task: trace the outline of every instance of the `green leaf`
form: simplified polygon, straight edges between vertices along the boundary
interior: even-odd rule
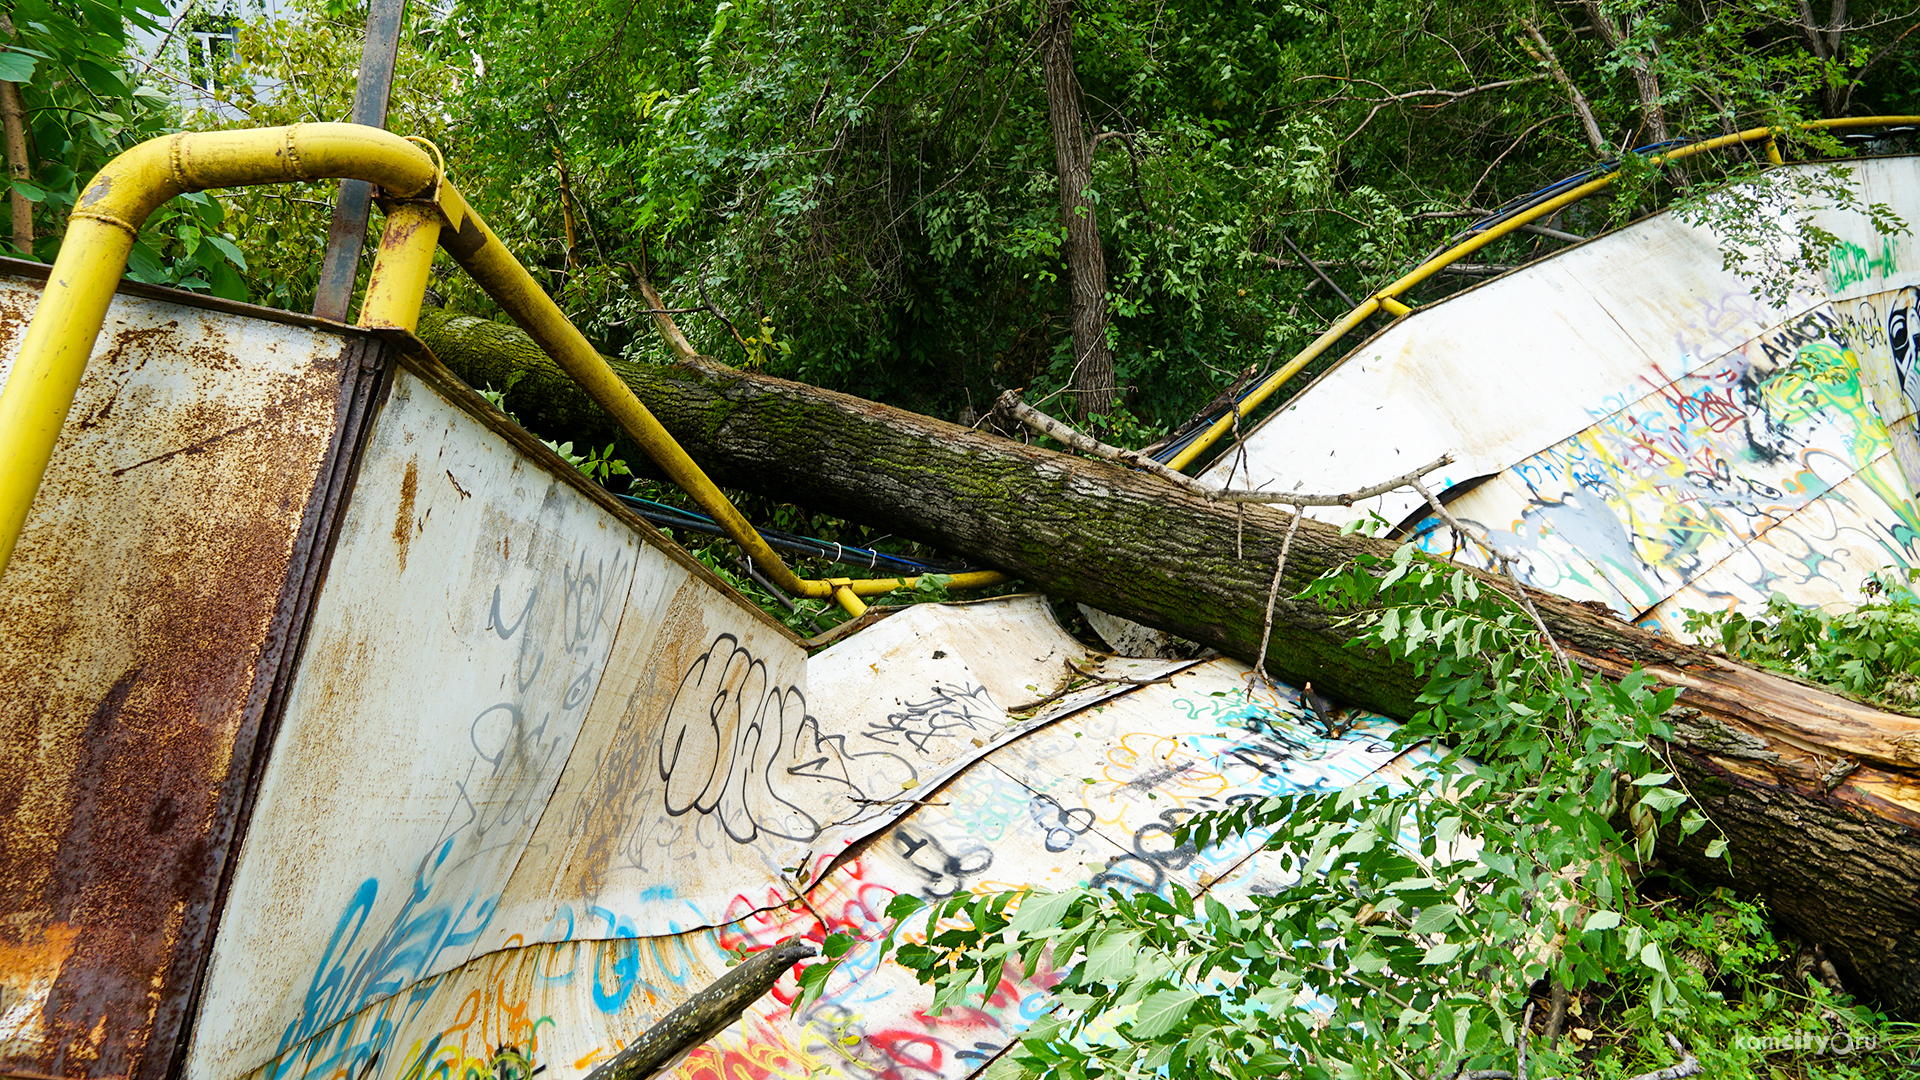
[[[36,60],[17,49],[9,49],[0,53],[0,81],[19,83],[31,82],[36,66]]]
[[[1664,959],[1657,942],[1647,944],[1639,951],[1639,959],[1642,964],[1664,975],[1667,971]]]
[[[1689,836],[1703,828],[1709,823],[1705,815],[1697,810],[1691,810],[1681,818],[1680,825],[1683,836]]]
[[[204,236],[205,241],[212,245],[230,262],[242,272],[247,271],[247,264],[244,254],[236,245],[222,237],[209,233]]]
[[[1444,942],[1430,947],[1419,962],[1423,966],[1438,965],[1452,962],[1460,955],[1464,947],[1461,943],[1449,942]]]
[[[1143,936],[1142,931],[1122,929],[1104,934],[1088,952],[1085,964],[1085,980],[1097,983],[1115,982],[1134,972],[1140,964],[1139,946]]]
[[[835,959],[841,957],[849,950],[856,940],[852,935],[841,933],[835,933],[827,937],[822,944],[821,954],[828,959]]]
[[[1010,924],[1011,931],[1017,936],[1027,936],[1040,931],[1055,929],[1064,915],[1084,893],[1080,889],[1054,893],[1033,892],[1025,896]]]
[[[1131,1028],[1132,1036],[1137,1039],[1152,1039],[1171,1032],[1185,1016],[1199,996],[1198,992],[1190,989],[1177,989],[1157,992],[1147,997],[1140,1005]]]
[[[1599,910],[1589,915],[1583,926],[1583,933],[1615,929],[1622,923],[1622,916],[1617,912],[1606,910]]]
[[[142,241],[136,241],[129,252],[127,262],[127,276],[137,281],[150,284],[163,284],[167,281],[165,269],[158,256],[149,245]]]
[[[1459,914],[1458,906],[1450,904],[1438,904],[1424,909],[1414,923],[1411,932],[1420,934],[1441,932],[1454,924]]]
[[[1728,846],[1726,839],[1722,838],[1716,838],[1708,843],[1705,850],[1706,857],[1712,859],[1721,858],[1725,853]]]
[[[1647,806],[1656,812],[1664,812],[1677,808],[1688,800],[1686,794],[1676,790],[1661,788],[1655,788],[1645,791],[1638,804]]]
[[[1641,776],[1632,781],[1634,786],[1660,786],[1665,784],[1673,778],[1673,773],[1661,772]]]
[[[899,894],[889,901],[885,910],[886,917],[891,920],[898,921],[906,918],[916,913],[926,906],[925,901],[921,898],[912,894]]]
[[[246,282],[234,268],[224,262],[217,262],[206,268],[213,294],[222,298],[239,302],[245,302],[250,298]]]

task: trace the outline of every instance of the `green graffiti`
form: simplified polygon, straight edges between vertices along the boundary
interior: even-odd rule
[[[1838,293],[1853,285],[1876,277],[1883,280],[1891,276],[1897,269],[1893,238],[1882,234],[1878,239],[1878,253],[1873,253],[1850,241],[1840,241],[1831,246],[1828,255],[1827,275],[1830,291]]]
[[[1805,344],[1796,353],[1795,361],[1766,380],[1761,387],[1761,404],[1770,423],[1789,430],[1824,420],[1837,428],[1852,427],[1848,437],[1848,461],[1856,472],[1890,449],[1888,433],[1877,412],[1870,407],[1860,381],[1858,358],[1854,352],[1824,341]]]

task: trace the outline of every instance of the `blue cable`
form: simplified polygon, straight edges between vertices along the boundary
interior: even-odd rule
[[[817,539],[774,529],[758,529],[760,534],[772,547],[809,557],[825,558],[836,564],[858,566],[873,570],[885,569],[910,575],[929,574],[953,574],[971,572],[974,568],[963,565],[922,560]],[[657,526],[684,529],[708,535],[725,536],[725,531],[709,516],[630,495],[616,495],[640,515]]]

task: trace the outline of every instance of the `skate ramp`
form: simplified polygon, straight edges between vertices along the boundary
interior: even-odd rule
[[[1408,316],[1364,343],[1263,422],[1209,468],[1207,478],[1280,491],[1335,493],[1366,487],[1451,452],[1456,462],[1431,478],[1456,516],[1485,530],[1531,585],[1610,606],[1623,616],[1678,633],[1685,609],[1753,608],[1777,591],[1801,603],[1857,602],[1874,572],[1920,566],[1920,517],[1912,497],[1920,476],[1914,405],[1920,400],[1920,251],[1911,235],[1881,234],[1865,214],[1821,209],[1811,219],[1831,234],[1821,270],[1778,306],[1755,298],[1753,281],[1726,270],[1720,239],[1665,212],[1576,246]],[[1423,513],[1419,495],[1404,490],[1347,507],[1309,508],[1311,516],[1342,523],[1370,514],[1408,529],[1426,551],[1484,564],[1478,548],[1457,549],[1449,530]],[[1920,224],[1920,161],[1900,156],[1845,163],[1863,202],[1885,204],[1909,224]]]

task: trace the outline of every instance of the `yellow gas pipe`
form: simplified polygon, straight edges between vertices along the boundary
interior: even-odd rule
[[[490,295],[568,372],[727,533],[776,585],[803,598],[834,599],[856,616],[866,609],[859,597],[916,585],[920,578],[816,581],[797,577],[617,376],[445,178],[442,169],[419,146],[381,129],[349,124],[310,124],[281,128],[173,135],[148,141],[119,156],[97,174],[82,195],[0,401],[0,574],[4,574],[140,226],[154,209],[177,194],[204,189],[329,178],[357,178],[374,184],[394,200],[359,321],[361,325],[415,329],[435,245],[445,247]],[[950,587],[982,587],[1008,580],[996,571],[953,575]]]

